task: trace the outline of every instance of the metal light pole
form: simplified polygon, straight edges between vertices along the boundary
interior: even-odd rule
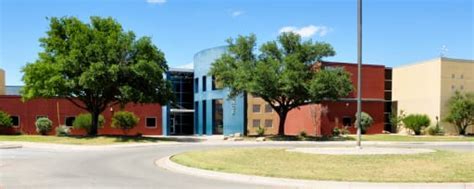
[[[357,144],[357,148],[361,148],[361,126],[360,128],[361,122],[361,91],[362,93],[361,86],[361,77],[362,57],[362,0],[358,0],[357,3],[357,55],[358,71],[357,92]]]

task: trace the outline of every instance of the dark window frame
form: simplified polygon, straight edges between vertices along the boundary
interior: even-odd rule
[[[273,119],[265,119],[264,122],[264,127],[268,128],[272,128],[273,126]],[[270,124],[268,127],[267,123],[270,122]]]
[[[261,113],[261,105],[259,104],[252,104],[252,113]],[[258,105],[258,111],[255,111],[255,109]]]
[[[348,116],[344,116],[343,118],[342,116],[342,125],[345,127],[352,127],[353,125],[352,121],[353,121],[352,117]],[[348,119],[350,121],[345,121]],[[348,123],[348,125],[345,124]]]
[[[10,115],[10,119],[12,120],[12,126],[16,128],[20,127],[21,123],[21,120],[19,115]],[[17,119],[17,123],[15,126],[13,119],[13,117],[16,117]]]
[[[206,76],[202,76],[202,89],[204,93],[207,89],[206,80],[207,82],[207,77]]]
[[[257,128],[259,128],[261,125],[261,120],[259,119],[252,119],[252,127]],[[256,127],[255,123],[258,122],[258,124]]]
[[[157,128],[158,126],[158,120],[156,116],[147,116],[145,119],[145,128],[150,128],[148,129]],[[154,122],[154,126],[149,126],[148,123],[149,123],[148,121],[149,119],[153,119],[155,120]]]
[[[72,127],[74,122],[76,118],[76,116],[65,116],[64,121],[64,125],[70,127]],[[71,125],[69,125],[67,124],[68,120],[68,118],[74,118],[74,119],[71,123]]]

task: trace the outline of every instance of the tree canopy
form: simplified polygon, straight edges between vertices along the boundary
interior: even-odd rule
[[[119,103],[124,104],[129,102],[140,103],[156,103],[167,104],[172,94],[170,84],[164,79],[163,74],[168,68],[164,55],[152,42],[148,36],[137,39],[132,31],[124,31],[121,25],[112,18],[90,17],[90,23],[85,23],[74,17],[54,17],[50,19],[50,26],[46,37],[40,38],[40,44],[43,50],[35,62],[27,64],[23,69],[24,74],[23,79],[25,86],[21,92],[24,100],[40,97],[59,97],[68,99],[77,106],[92,113],[92,128],[89,135],[97,135],[98,115],[110,105]]]
[[[276,41],[270,41],[261,45],[259,49],[259,54],[255,54],[256,43],[256,39],[255,35],[241,36],[235,39],[228,39],[228,52],[224,54],[213,63],[209,74],[213,75],[222,85],[230,90],[229,97],[232,98],[243,93],[249,93],[266,101],[278,114],[280,118],[279,131],[279,135],[284,135],[284,125],[287,113],[291,110],[300,106],[312,103],[319,103],[323,100],[334,100],[347,95],[352,91],[352,85],[349,73],[340,68],[324,69],[326,68],[316,68],[315,63],[320,62],[323,58],[335,55],[335,52],[330,44],[322,42],[314,42],[310,40],[302,41],[301,37],[294,33],[282,33]]]
[[[463,94],[458,91],[452,96],[448,102],[449,112],[445,119],[447,121],[455,125],[458,130],[459,134],[463,135],[467,134],[466,129],[470,126],[474,126],[474,93],[469,93]]]

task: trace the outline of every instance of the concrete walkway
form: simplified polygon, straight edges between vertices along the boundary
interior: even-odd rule
[[[195,176],[211,179],[215,179],[219,180],[244,183],[248,184],[263,185],[278,187],[314,188],[322,188],[329,189],[333,188],[342,189],[377,189],[381,188],[388,189],[435,189],[439,188],[466,189],[474,189],[474,183],[383,183],[361,182],[351,182],[329,181],[320,181],[296,179],[278,178],[248,175],[228,173],[212,171],[188,167],[175,163],[170,160],[171,156],[159,159],[155,163],[156,165],[173,172]]]

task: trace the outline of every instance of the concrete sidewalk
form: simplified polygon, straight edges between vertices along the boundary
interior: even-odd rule
[[[277,187],[285,187],[329,189],[333,188],[342,189],[377,189],[381,188],[388,189],[440,189],[444,188],[455,189],[474,189],[474,183],[383,183],[361,182],[351,182],[329,181],[320,181],[296,179],[278,178],[248,175],[218,172],[194,168],[189,167],[178,164],[171,161],[170,156],[160,159],[155,162],[156,165],[173,172],[206,178],[252,184],[272,186]]]

